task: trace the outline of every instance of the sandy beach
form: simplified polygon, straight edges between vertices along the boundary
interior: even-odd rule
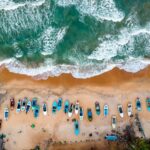
[[[0,76],[0,96],[1,100],[0,113],[0,118],[3,118],[3,109],[5,106],[9,106],[9,99],[13,96],[17,102],[19,98],[23,98],[27,96],[29,98],[37,97],[40,105],[45,101],[48,105],[48,116],[43,116],[41,109],[39,118],[35,119],[31,110],[27,115],[23,112],[17,114],[16,110],[10,111],[8,122],[3,120],[2,127],[0,132],[6,134],[7,141],[5,144],[5,148],[10,150],[26,150],[34,148],[36,145],[40,145],[41,149],[84,149],[82,148],[90,149],[95,146],[97,146],[102,149],[110,149],[106,141],[104,141],[104,135],[107,133],[111,133],[111,115],[117,115],[117,130],[121,130],[126,125],[130,123],[131,119],[127,115],[127,103],[132,102],[134,110],[133,110],[136,114],[135,105],[135,100],[137,96],[141,98],[142,102],[142,110],[139,114],[147,138],[150,137],[150,132],[149,128],[150,124],[150,117],[149,113],[146,109],[145,98],[150,95],[150,66],[145,69],[135,74],[123,71],[116,68],[111,71],[95,77],[87,79],[76,79],[71,76],[72,75],[64,74],[58,77],[50,77],[46,80],[38,80],[39,77],[34,78],[22,75],[11,73],[6,69],[1,69]],[[62,109],[53,116],[51,112],[52,102],[57,99],[62,96],[63,100],[69,99],[70,102],[79,101],[84,110],[84,120],[80,122],[80,136],[74,136],[74,128],[72,120],[74,118],[78,119],[78,116],[73,115],[73,117],[68,120],[68,116],[64,114]],[[99,101],[102,112],[100,116],[96,116],[94,105],[95,101]],[[117,104],[122,104],[125,115],[123,119],[120,118],[117,109]],[[89,123],[86,113],[87,108],[92,108],[93,114],[93,121]],[[108,117],[104,117],[103,112],[104,103],[109,105],[109,113]],[[35,129],[31,128],[31,124],[35,123]],[[52,139],[54,144],[50,144]],[[91,137],[88,136],[92,133]]]

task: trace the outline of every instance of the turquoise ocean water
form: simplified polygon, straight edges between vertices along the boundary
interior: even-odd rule
[[[150,0],[0,0],[0,65],[4,65],[12,72],[30,75],[31,76],[41,75],[41,78],[45,78],[49,76],[57,76],[63,73],[70,73],[77,78],[88,78],[108,71],[115,67],[131,72],[136,72],[146,67],[150,62]]]

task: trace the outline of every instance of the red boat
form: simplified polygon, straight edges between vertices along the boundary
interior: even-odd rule
[[[10,106],[11,110],[13,110],[15,106],[15,102],[14,98],[11,98],[10,101]]]

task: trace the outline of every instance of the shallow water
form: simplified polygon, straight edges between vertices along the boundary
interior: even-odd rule
[[[35,75],[42,74],[43,77],[54,76],[60,75],[62,73],[72,73],[74,77],[81,78],[86,78],[97,75],[112,69],[112,68],[117,67],[132,72],[136,72],[146,67],[150,62],[149,60],[150,56],[150,0],[136,0],[132,1],[128,0],[1,0],[0,5],[0,65],[5,64],[8,69],[13,72],[31,75]]]

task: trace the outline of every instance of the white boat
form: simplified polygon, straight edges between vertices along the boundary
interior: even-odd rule
[[[26,106],[26,115],[28,113],[31,107],[31,101],[29,99]]]
[[[25,111],[26,106],[27,98],[25,98],[22,100],[21,111]]]
[[[133,113],[132,106],[132,104],[130,103],[128,103],[127,110],[128,116],[131,117]]]
[[[115,115],[113,115],[111,120],[112,122],[112,129],[116,129],[117,120]]]
[[[47,114],[47,107],[46,103],[43,103],[43,115],[46,116]]]
[[[75,114],[77,115],[79,111],[79,101],[77,99],[75,106]]]
[[[123,108],[121,104],[119,104],[118,107],[118,111],[121,118],[123,118],[124,117]]]
[[[104,116],[108,116],[109,110],[109,108],[107,104],[105,104],[104,107]]]
[[[81,107],[80,107],[79,117],[82,122],[84,114],[83,112],[83,108]]]
[[[21,100],[19,100],[17,104],[17,108],[16,111],[18,114],[21,110]]]
[[[73,104],[70,104],[68,113],[68,117],[71,117],[72,116],[73,108]]]
[[[8,121],[6,120],[8,120],[9,111],[7,107],[5,107],[4,110],[4,120]]]

